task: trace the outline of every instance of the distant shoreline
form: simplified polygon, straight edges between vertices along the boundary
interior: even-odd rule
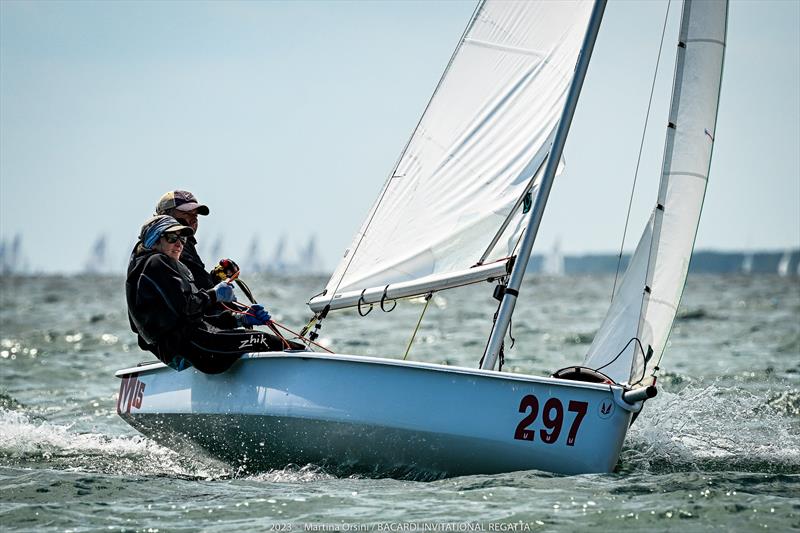
[[[701,250],[693,253],[689,273],[730,274],[771,274],[793,276],[800,276],[800,247],[792,250],[782,251],[762,251],[758,252]],[[611,253],[563,254],[563,267],[554,272],[550,270],[553,258],[540,254],[534,254],[529,263],[528,272],[535,274],[570,275],[593,274],[613,274],[617,271],[618,255]],[[0,270],[0,276],[21,275],[39,275],[50,276],[87,274],[98,275],[122,275],[124,271],[44,271],[18,270]],[[625,253],[619,261],[620,272],[625,272],[631,253]],[[292,277],[291,271],[273,272],[265,270],[258,273],[283,277]],[[330,273],[322,271],[314,274],[304,273],[298,275],[306,277],[328,277]]]

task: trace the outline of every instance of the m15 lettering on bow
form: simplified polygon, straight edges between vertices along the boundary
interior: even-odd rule
[[[562,431],[564,420],[564,406],[558,398],[551,397],[544,404],[542,411],[542,423],[544,427],[538,431],[540,439],[546,444],[553,444],[557,442]],[[534,395],[527,395],[522,398],[519,407],[519,413],[527,413],[517,426],[513,438],[517,440],[536,441],[537,430],[529,428],[535,423],[539,413],[539,399]],[[566,438],[566,446],[574,446],[578,431],[587,411],[588,402],[570,400],[567,411],[575,414]]]
[[[118,414],[130,414],[131,408],[140,409],[142,404],[144,389],[145,391],[146,384],[139,380],[137,374],[134,374],[121,379],[119,394],[117,404],[117,410]]]

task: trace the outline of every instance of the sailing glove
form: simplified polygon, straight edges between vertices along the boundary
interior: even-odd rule
[[[247,326],[266,325],[271,319],[270,315],[261,304],[255,304],[250,306],[245,315],[240,315],[242,325]]]
[[[230,302],[235,300],[233,292],[233,286],[229,283],[222,281],[212,288],[216,296],[217,302]]]

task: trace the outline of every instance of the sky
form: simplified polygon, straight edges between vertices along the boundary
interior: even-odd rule
[[[325,266],[332,269],[366,215],[417,122],[474,9],[476,2],[434,1],[61,2],[1,0],[0,5],[0,238],[7,240],[20,233],[30,272],[75,272],[83,268],[94,240],[107,235],[111,267],[122,272],[140,227],[165,191],[187,188],[212,209],[197,233],[202,247],[221,236],[223,255],[242,260],[255,238],[266,258],[284,235],[290,257],[314,235]],[[695,249],[714,250],[783,250],[800,246],[800,1],[747,1],[731,0],[726,57],[711,175]],[[620,246],[666,8],[666,1],[610,1],[565,150],[566,169],[555,183],[533,253],[546,253],[557,242],[566,254],[616,252]],[[643,155],[625,247],[632,250],[656,198],[680,6],[673,2]]]

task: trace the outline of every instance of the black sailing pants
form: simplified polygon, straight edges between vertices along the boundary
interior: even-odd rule
[[[183,358],[198,370],[204,373],[211,374],[221,373],[229,369],[242,354],[252,352],[260,352],[281,351],[286,349],[284,342],[277,336],[259,331],[249,330],[225,330],[217,329],[210,331],[200,328],[186,328],[178,338],[160,345],[157,354],[160,360],[174,368],[181,369],[181,363],[175,359]],[[304,345],[288,340],[291,349],[303,349]]]

